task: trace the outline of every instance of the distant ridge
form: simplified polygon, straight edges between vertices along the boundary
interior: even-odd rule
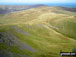
[[[38,4],[36,5],[30,5],[30,9],[31,7],[34,8],[44,6],[48,6],[43,4]]]
[[[34,5],[0,5],[0,14],[5,14],[17,11],[20,11],[28,9],[40,7],[45,6],[46,6],[48,5],[41,4],[38,4]],[[71,11],[72,12],[76,12],[76,8],[71,8],[58,6],[53,6],[56,8],[60,10]],[[50,6],[48,6],[48,7],[49,7]]]
[[[47,6],[42,4],[38,4],[36,5],[0,5],[0,14],[6,14],[11,12],[24,10],[28,9],[33,8],[44,6]]]
[[[58,8],[64,10],[74,12],[76,12],[76,8],[72,8],[64,7],[59,6]]]

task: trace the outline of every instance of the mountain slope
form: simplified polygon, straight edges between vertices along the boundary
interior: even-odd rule
[[[5,15],[0,15],[1,19],[0,17],[0,57],[4,57],[2,56],[9,57],[60,57],[59,52],[60,54],[60,50],[67,51],[65,52],[70,51],[71,53],[72,48],[76,48],[75,42],[76,44],[76,39],[75,32],[76,34],[75,28],[76,30],[75,26],[76,24],[75,19],[76,19],[75,15],[76,13],[68,11],[65,11],[55,7],[50,7],[44,6],[42,7],[34,8],[22,11],[20,11],[12,13]]]

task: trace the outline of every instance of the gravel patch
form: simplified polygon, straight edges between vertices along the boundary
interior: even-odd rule
[[[31,34],[25,31],[23,31],[17,27],[16,26],[12,26],[13,29],[17,32],[21,33],[25,35],[32,36]]]
[[[20,49],[25,49],[32,52],[35,52],[35,50],[29,45],[18,40],[18,38],[11,33],[7,34],[3,32],[0,32],[0,34],[4,35],[3,36],[3,39],[0,39],[0,43],[2,43],[2,42],[6,43],[6,45],[10,46],[15,45],[19,46]]]

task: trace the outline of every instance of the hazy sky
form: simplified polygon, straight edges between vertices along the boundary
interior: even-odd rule
[[[0,0],[0,4],[3,3],[76,3],[76,0]]]

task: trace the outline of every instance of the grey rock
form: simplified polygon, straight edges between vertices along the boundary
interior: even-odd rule
[[[25,35],[32,36],[31,34],[27,32],[22,30],[15,26],[12,26],[13,29],[15,29],[15,31],[21,33]]]

